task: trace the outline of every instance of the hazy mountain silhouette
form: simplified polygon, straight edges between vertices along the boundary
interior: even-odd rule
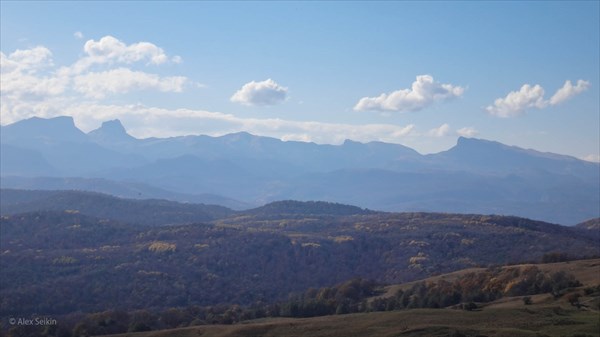
[[[597,181],[600,176],[598,170],[598,164],[583,161],[570,156],[541,152],[534,150],[505,145],[498,142],[479,139],[459,137],[456,146],[446,151],[428,156],[434,161],[451,168],[491,173],[517,173],[536,172],[540,170],[564,175],[569,174],[585,179]]]
[[[142,183],[109,180],[101,178],[45,177],[3,176],[0,182],[0,188],[5,189],[39,190],[46,191],[64,190],[75,191],[88,191],[114,195],[122,198],[141,199],[162,199],[188,203],[195,203],[213,205],[221,205],[236,210],[248,209],[254,206],[254,205],[218,195],[208,193],[194,194],[189,194],[173,192],[150,185]]]
[[[37,189],[45,183],[35,177],[61,177],[64,184],[54,181],[52,189],[69,189],[66,177],[91,179],[104,187],[91,188],[84,183],[77,188],[133,197],[132,193],[118,194],[114,186],[120,184],[144,186],[146,190],[153,189],[152,197],[186,201],[182,196],[214,195],[225,200],[239,200],[240,204],[255,205],[284,199],[315,200],[346,203],[377,210],[396,211],[428,211],[490,213],[523,216],[558,223],[571,225],[600,215],[600,165],[572,157],[509,146],[493,141],[461,137],[452,149],[435,154],[423,155],[405,146],[379,142],[361,143],[349,140],[340,145],[329,145],[281,140],[242,132],[217,137],[195,136],[137,139],[129,135],[119,120],[104,122],[101,127],[86,134],[77,129],[69,116],[50,119],[33,118],[1,127],[3,187]],[[232,208],[231,203],[217,202]]]
[[[141,164],[145,162],[144,157],[131,153],[123,153],[111,150],[97,144],[87,135],[76,128],[71,117],[60,117],[49,119],[45,119],[34,117],[1,128],[1,141],[3,145],[7,144],[26,149],[40,152],[47,161],[56,169],[55,174],[46,174],[59,176],[74,175],[88,175],[101,170],[116,167],[127,167]],[[33,169],[23,163],[23,172]],[[14,160],[18,162],[19,158],[2,158],[2,160]],[[17,165],[17,163],[9,161],[8,165]]]
[[[88,138],[97,143],[103,145],[110,147],[117,145],[123,145],[135,143],[136,139],[128,134],[123,126],[119,120],[112,120],[108,121],[102,123],[101,127],[88,133]]]

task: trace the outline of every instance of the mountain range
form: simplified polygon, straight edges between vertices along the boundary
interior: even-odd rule
[[[1,155],[0,166],[1,188],[36,189],[69,189],[95,191],[123,197],[165,199],[183,202],[216,204],[239,210],[253,207],[277,200],[318,200],[343,203],[376,210],[391,211],[423,211],[514,215],[567,225],[571,225],[600,216],[600,164],[583,161],[573,157],[508,146],[494,141],[460,137],[453,148],[439,153],[423,155],[405,146],[380,142],[361,143],[349,140],[340,145],[325,145],[256,136],[244,132],[215,137],[205,135],[138,139],[130,136],[119,120],[105,121],[101,127],[88,133],[79,130],[70,116],[47,119],[35,117],[0,127]]]

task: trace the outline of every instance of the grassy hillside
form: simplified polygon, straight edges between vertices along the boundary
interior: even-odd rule
[[[479,311],[467,312],[448,309],[416,309],[407,311],[379,312],[299,319],[272,319],[227,326],[209,326],[193,327],[143,333],[134,333],[110,335],[116,337],[195,337],[200,336],[223,337],[248,337],[252,336],[273,337],[383,337],[485,336],[496,337],[589,336],[598,336],[598,312],[582,312],[557,306],[542,307],[538,306],[519,309],[486,309]]]
[[[587,260],[581,260],[555,263],[537,264],[524,264],[509,266],[502,266],[503,270],[518,268],[516,269],[523,270],[529,267],[534,266],[545,272],[552,273],[560,271],[564,271],[573,275],[584,286],[594,286],[600,283],[600,259],[591,259]],[[393,296],[399,290],[404,290],[408,289],[418,282],[434,283],[443,280],[451,282],[471,273],[481,273],[488,268],[468,268],[449,273],[435,276],[420,280],[393,285],[384,286],[384,292],[376,297],[386,297]]]

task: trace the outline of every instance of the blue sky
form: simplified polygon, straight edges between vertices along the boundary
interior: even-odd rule
[[[1,1],[2,100],[1,121],[3,125],[33,116],[73,115],[78,126],[87,131],[99,126],[103,120],[119,118],[131,134],[139,137],[190,134],[218,135],[240,131],[285,139],[337,144],[348,138],[361,141],[379,140],[404,144],[424,153],[442,151],[454,145],[459,135],[495,140],[508,144],[597,160],[600,152],[600,54],[600,10],[598,1],[574,2],[108,2],[21,2]]]

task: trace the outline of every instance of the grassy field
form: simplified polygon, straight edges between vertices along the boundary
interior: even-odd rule
[[[507,297],[487,304],[478,310],[470,311],[451,309],[421,309],[329,316],[310,318],[275,318],[250,321],[232,325],[209,325],[150,332],[113,335],[123,337],[197,337],[201,336],[230,337],[276,337],[339,337],[446,336],[504,336],[509,337],[574,336],[600,336],[600,312],[593,307],[578,309],[568,303],[567,298],[569,294],[555,300],[549,293],[532,296],[533,304],[525,305],[520,297]],[[582,293],[582,288],[600,284],[600,259],[536,265],[538,268],[549,271],[558,271],[562,270],[572,273],[583,283],[583,287],[570,291]],[[478,269],[470,269],[426,279],[429,281],[440,279],[452,280],[459,275]],[[389,286],[387,294],[392,294],[399,288],[409,287],[411,284]],[[591,299],[585,296],[580,300],[585,301]]]
[[[420,309],[401,311],[343,315],[298,319],[284,318],[262,320],[227,326],[223,325],[203,326],[151,332],[113,335],[123,337],[193,337],[202,336],[229,337],[240,336],[249,337],[254,336],[327,337],[346,336],[378,337],[393,336],[560,336],[600,336],[599,313],[596,311],[580,311],[562,306],[547,306],[533,305],[520,308],[486,308],[482,310],[469,312],[449,309]]]

